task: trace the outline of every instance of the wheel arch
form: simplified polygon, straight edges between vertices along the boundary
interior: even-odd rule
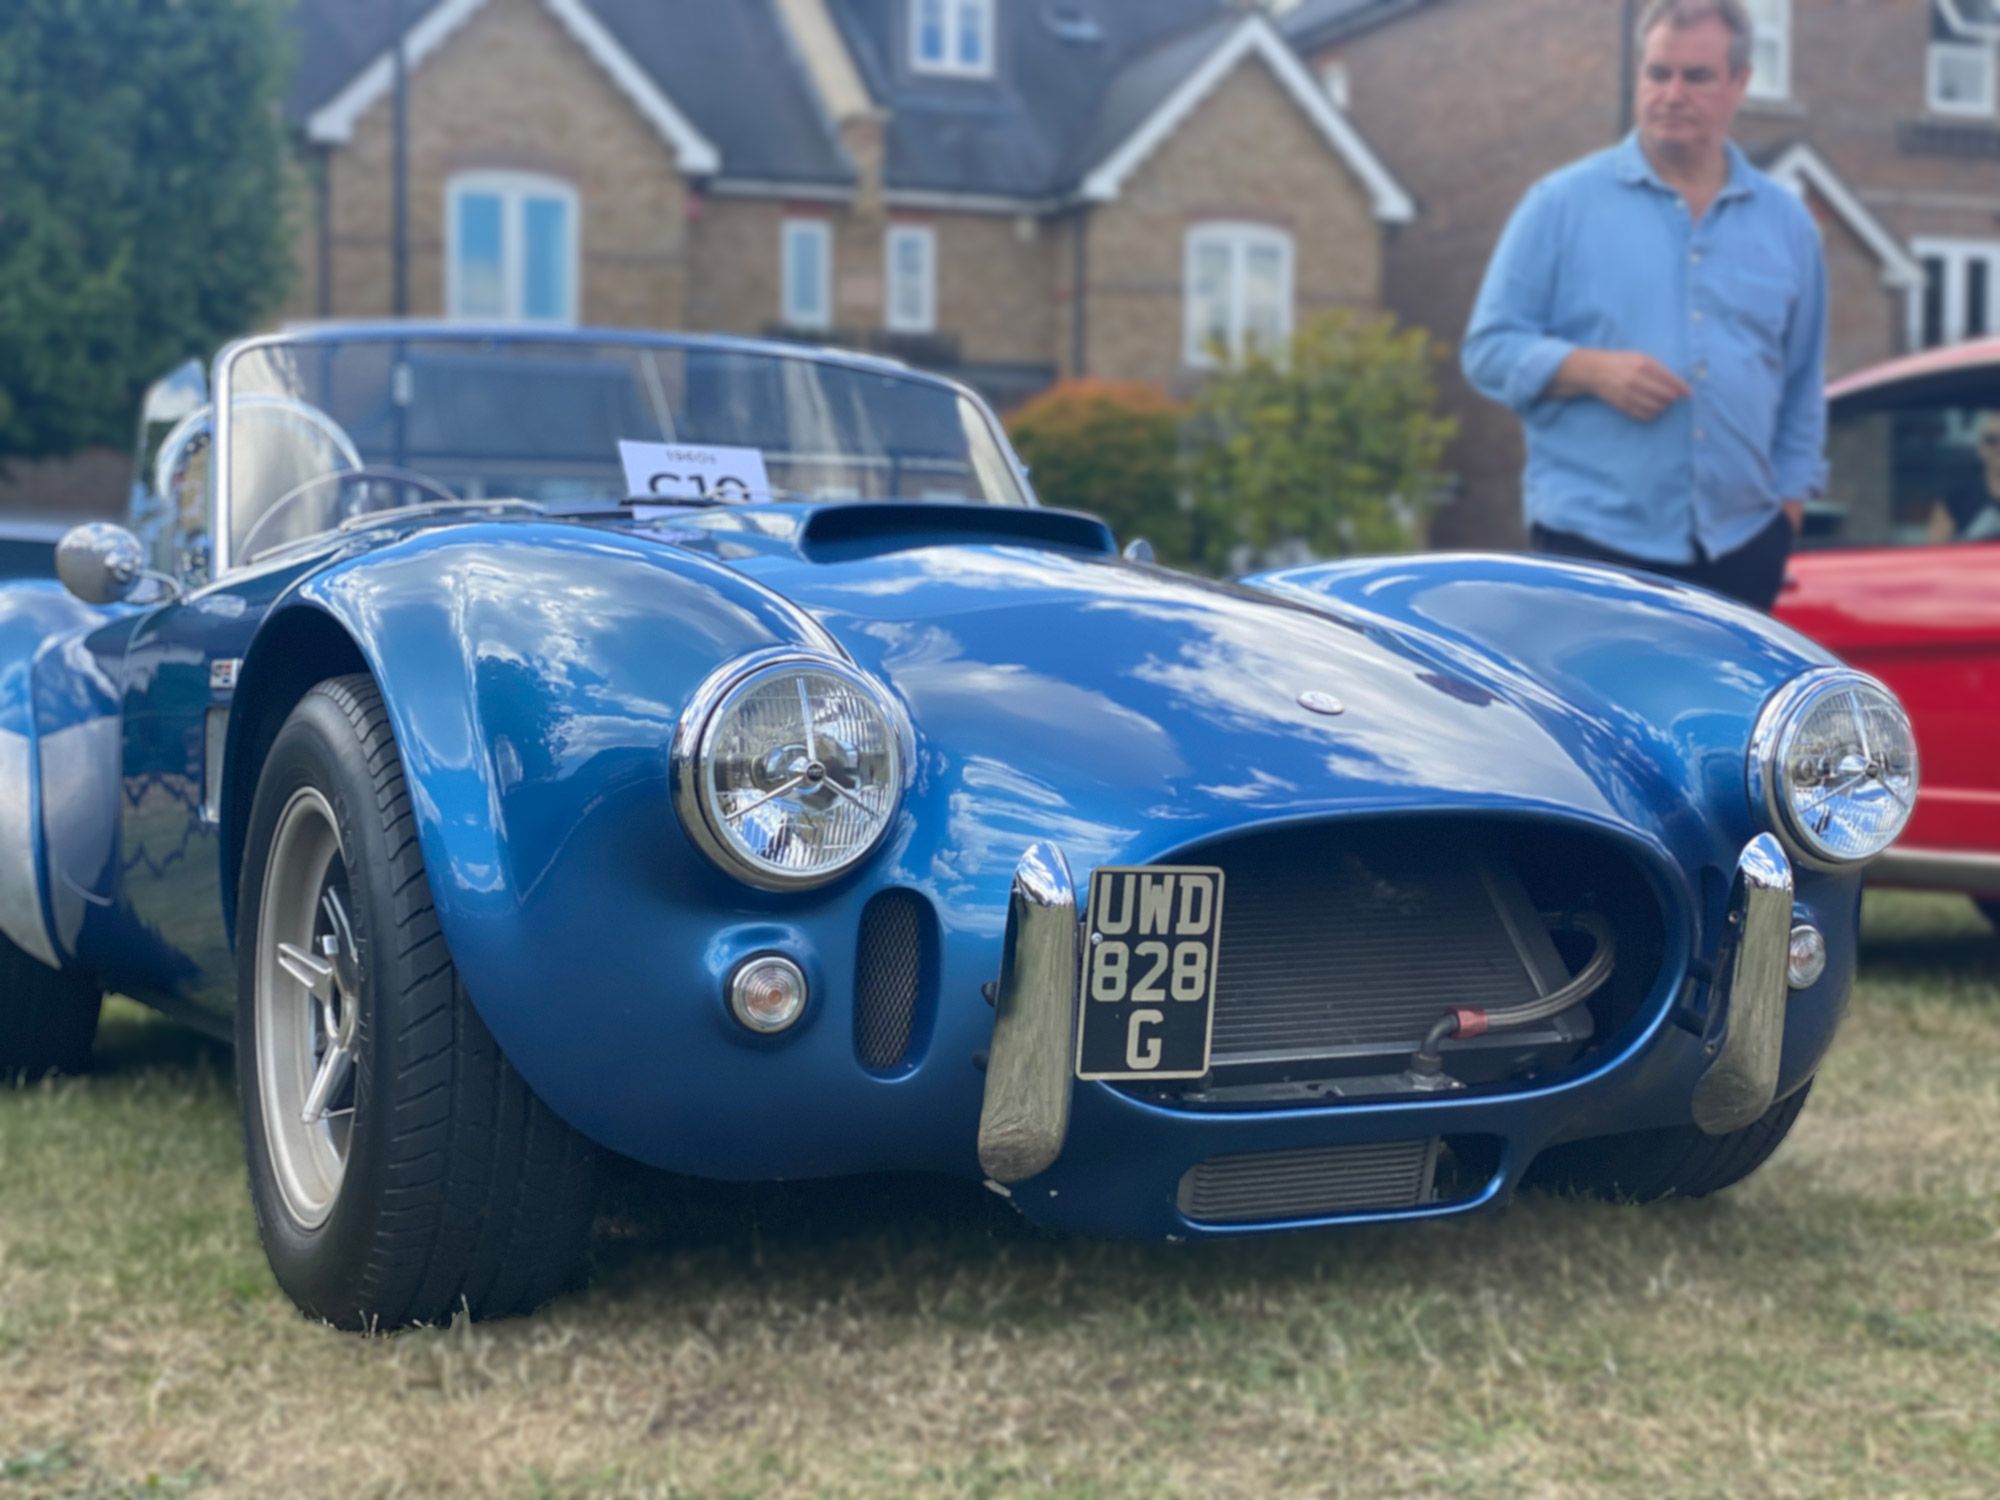
[[[225,855],[222,873],[223,915],[232,945],[251,811],[260,773],[279,731],[294,708],[318,682],[357,672],[375,677],[358,642],[335,617],[312,605],[298,604],[276,613],[261,629],[239,671],[226,747],[221,816]]]

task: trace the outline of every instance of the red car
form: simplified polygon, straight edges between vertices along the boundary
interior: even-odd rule
[[[2000,338],[1931,351],[1869,369],[1830,387],[1829,494],[1810,506],[1800,549],[1791,562],[1777,610],[1779,618],[1893,688],[1914,720],[1923,773],[1915,814],[1900,842],[1871,866],[1871,883],[1965,892],[2000,926]]]

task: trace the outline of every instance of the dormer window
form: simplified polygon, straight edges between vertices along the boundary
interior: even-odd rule
[[[994,7],[998,0],[910,0],[912,21],[911,66],[916,72],[969,77],[989,77],[994,72]]]

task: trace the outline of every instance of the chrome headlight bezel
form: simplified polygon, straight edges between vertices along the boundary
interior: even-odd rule
[[[896,819],[911,760],[911,731],[895,700],[870,678],[836,657],[807,649],[783,648],[754,652],[717,668],[697,689],[679,719],[669,755],[676,813],[693,843],[724,872],[758,890],[792,893],[821,887],[844,877],[866,861],[880,846]],[[836,866],[805,873],[787,871],[759,861],[728,837],[713,801],[714,789],[710,775],[712,741],[728,710],[744,696],[773,677],[804,671],[839,678],[861,693],[883,718],[890,758],[890,797],[874,834]]]
[[[1785,684],[1767,701],[1758,718],[1747,755],[1748,794],[1754,811],[1797,860],[1821,870],[1839,870],[1864,864],[1894,843],[1908,825],[1919,777],[1918,753],[1908,714],[1893,693],[1875,678],[1848,667],[1813,668]],[[1854,691],[1875,695],[1896,711],[1909,745],[1911,799],[1892,833],[1867,854],[1845,855],[1829,850],[1810,829],[1801,825],[1786,794],[1782,768],[1790,758],[1798,735],[1814,712],[1829,696]]]

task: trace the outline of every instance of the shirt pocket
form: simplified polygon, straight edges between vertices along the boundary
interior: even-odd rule
[[[1716,290],[1729,326],[1750,352],[1775,369],[1783,367],[1784,343],[1796,298],[1796,289],[1788,279],[1761,271],[1735,270],[1720,282]]]

